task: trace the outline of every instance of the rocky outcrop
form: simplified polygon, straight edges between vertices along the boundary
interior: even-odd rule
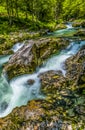
[[[30,79],[27,81],[28,85],[33,85],[35,82],[35,80]]]
[[[75,33],[74,36],[78,36],[83,37],[85,36],[85,30],[81,29]]]
[[[55,27],[55,31],[56,30],[66,29],[67,28],[65,24],[59,24]]]
[[[41,38],[43,39],[35,40],[28,40],[24,46],[11,57],[8,63],[5,68],[5,70],[7,73],[9,77],[10,80],[12,77],[26,73],[33,73],[35,70],[37,66],[39,66],[47,59],[53,54],[58,53],[60,49],[63,49],[68,43],[68,41],[62,38]]]
[[[71,26],[76,27],[85,27],[85,20],[80,20],[82,21],[77,21],[73,22],[73,25]]]
[[[66,76],[72,81],[72,85],[74,82],[74,87],[76,85],[78,88],[80,93],[80,89],[82,93],[82,95],[85,91],[85,46],[84,46],[79,53],[72,57],[67,60],[66,64],[67,68],[67,72]]]
[[[42,34],[41,35],[40,31],[34,32],[28,32],[28,30],[20,30],[17,32],[12,32],[9,34],[0,35],[0,55],[13,54],[13,51],[10,51],[10,50],[15,43],[23,41],[29,39],[33,39],[41,36]]]
[[[84,47],[74,56],[73,56],[66,61],[66,68],[67,70],[66,77],[63,77],[61,72],[53,71],[49,71],[39,75],[41,82],[42,88],[41,86],[41,91],[46,97],[44,101],[44,99],[40,100],[33,100],[29,102],[26,106],[23,106],[19,108],[15,108],[12,112],[11,114],[10,114],[6,117],[2,119],[0,119],[0,129],[3,130],[16,130],[18,129],[23,130],[27,130],[31,129],[36,130],[44,130],[51,129],[70,130],[77,129],[84,130],[85,128],[85,47]]]

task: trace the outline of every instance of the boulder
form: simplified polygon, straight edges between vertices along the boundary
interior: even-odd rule
[[[85,36],[85,30],[82,30],[82,29],[78,31],[73,35],[76,36],[83,36],[81,37]]]
[[[82,21],[76,21],[71,25],[74,27],[85,27],[85,20],[80,20]]]
[[[35,80],[31,79],[30,78],[27,82],[28,85],[33,85],[35,82]]]
[[[56,30],[66,29],[67,28],[65,24],[59,24],[55,27],[55,31]]]
[[[20,49],[13,55],[12,56],[9,61],[7,65],[5,67],[4,71],[6,71],[10,80],[12,78],[15,76],[21,75],[22,74],[26,74],[33,73],[35,71],[36,67],[42,65],[44,61],[45,61],[52,55],[58,52],[59,52],[60,49],[62,49],[69,43],[68,40],[66,40],[62,38],[40,38],[42,39],[34,40],[28,40],[24,46]]]
[[[84,70],[84,64],[85,54],[85,50],[83,46],[82,49],[74,56],[73,56],[66,60],[66,67],[67,71],[66,76],[70,78],[68,79],[77,79],[79,74],[80,76],[82,72],[83,74]]]
[[[66,61],[66,66],[67,72],[66,77],[64,77],[61,75],[63,74],[56,71],[49,71],[39,75],[40,80],[41,78],[41,82],[42,88],[41,86],[41,91],[45,96],[47,98],[40,100],[35,100],[30,101],[27,105],[15,108],[7,117],[1,119],[0,122],[0,123],[2,130],[7,129],[17,129],[24,130],[33,128],[34,129],[37,125],[37,129],[55,129],[53,128],[60,129],[80,129],[85,128],[85,93],[84,95],[81,91],[82,88],[82,91],[85,90],[85,49],[83,48],[74,56],[73,56]]]
[[[0,106],[0,113],[5,111],[7,108],[8,107],[8,103],[5,101],[1,103]]]

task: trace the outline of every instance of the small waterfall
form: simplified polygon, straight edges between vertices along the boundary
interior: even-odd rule
[[[7,81],[5,77],[2,73],[2,65],[8,61],[10,57],[10,55],[6,56],[0,56],[0,116],[1,118],[3,114],[2,113],[8,108],[9,104],[10,100],[11,102],[11,97],[13,93],[12,94],[12,90]]]
[[[5,56],[0,56],[0,68],[4,63],[8,62],[8,61],[11,56],[12,55],[6,55],[8,56],[3,55]]]
[[[70,23],[69,21],[66,25],[68,29],[74,28],[72,26],[72,25],[71,21]]]
[[[0,113],[0,117],[3,117],[9,114],[13,109],[14,108],[17,106],[26,105],[29,100],[40,98],[44,98],[44,97],[40,92],[41,82],[40,84],[39,74],[52,70],[58,70],[62,71],[62,73],[65,77],[66,72],[65,67],[65,63],[66,59],[76,54],[80,49],[84,44],[85,46],[85,41],[76,42],[78,41],[74,42],[71,42],[69,46],[64,50],[61,51],[60,54],[54,56],[47,60],[47,61],[43,66],[38,69],[38,71],[32,74],[28,74],[22,75],[18,77],[14,78],[10,81],[10,84],[7,83],[7,86],[5,89],[7,89],[4,94],[7,98],[4,99],[2,98],[2,101],[4,101],[1,107],[2,113]],[[3,76],[1,80],[2,85],[1,84],[0,86],[2,86],[1,90],[2,90],[2,87],[3,89],[5,85],[6,86],[4,83],[5,82]],[[2,94],[0,95],[2,96]]]
[[[14,107],[19,106],[26,104],[29,100],[37,98],[42,98],[44,97],[40,95],[40,80],[38,76],[41,73],[48,72],[46,71],[53,70],[61,70],[64,76],[66,72],[64,65],[65,61],[65,60],[73,55],[75,55],[84,44],[85,46],[85,41],[83,41],[79,43],[77,42],[73,42],[64,50],[60,52],[62,53],[58,54],[60,55],[54,56],[47,61],[41,68],[39,68],[38,72],[35,73],[30,75],[23,75],[13,79],[10,83],[10,85],[13,91],[13,94],[11,98],[11,101],[8,108],[7,109],[4,113],[3,115],[5,116],[6,115],[10,112],[11,112],[11,111]],[[30,85],[29,83],[28,85],[28,80],[30,80],[30,79],[34,81],[34,83]]]
[[[12,50],[15,52],[19,50],[20,48],[24,46],[24,43],[17,43],[12,47],[11,51]]]
[[[57,30],[49,34],[50,35],[58,37],[63,36],[67,35],[65,36],[67,36],[72,33],[75,33],[77,28],[72,27],[72,23],[69,22],[66,24],[67,28],[65,29]]]
[[[2,113],[6,110],[9,105],[10,100],[11,102],[12,93],[13,95],[12,90],[8,83],[3,75],[1,75],[0,80],[0,115],[2,115]]]

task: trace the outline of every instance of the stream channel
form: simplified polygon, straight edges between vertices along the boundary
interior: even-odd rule
[[[66,59],[74,55],[80,50],[83,45],[85,45],[85,41],[79,41],[75,40],[77,41],[70,41],[70,44],[65,48],[67,49],[61,50],[59,54],[55,55],[47,60],[46,63],[36,71],[32,74],[26,74],[13,78],[9,83],[6,78],[7,77],[3,74],[3,70],[2,67],[4,63],[8,62],[10,55],[2,56],[0,56],[0,117],[4,117],[8,115],[15,107],[19,106],[26,105],[28,101],[39,98],[40,99],[45,98],[40,92],[41,82],[40,84],[39,74],[42,73],[46,72],[50,70],[54,70],[62,71],[62,73],[65,77],[66,72],[65,67],[65,63]],[[67,29],[64,29],[56,31],[50,34],[56,36],[68,33],[73,31],[73,32],[77,31],[72,27],[72,24],[70,23],[67,24]],[[18,51],[24,44],[25,43],[18,43],[14,45],[12,49],[14,52]],[[31,79],[35,81],[33,85],[26,84],[29,79]]]

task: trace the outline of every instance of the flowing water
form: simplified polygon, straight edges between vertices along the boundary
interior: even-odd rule
[[[10,55],[6,55],[8,56],[0,56],[0,67],[2,67],[2,65],[8,61],[10,57]]]
[[[0,113],[2,113],[6,110],[11,99],[12,94],[12,90],[9,85],[5,77],[2,73],[2,65],[8,61],[10,57],[11,56],[3,56],[1,57],[0,58]]]
[[[25,42],[21,43],[18,43],[13,46],[11,50],[15,51],[14,52],[18,51],[22,46],[23,48],[24,43]]]
[[[73,28],[72,26],[72,22],[68,22],[66,25],[68,29]]]
[[[57,30],[53,32],[48,33],[49,36],[56,36],[57,37],[68,36],[75,33],[79,28],[77,26],[76,28],[72,27],[72,23],[70,22],[69,21],[66,25],[67,28],[65,29]]]
[[[10,82],[9,84],[6,79],[3,74],[2,76],[1,74],[0,79],[0,117],[3,117],[7,115],[17,106],[25,105],[30,100],[38,98],[45,98],[40,92],[41,82],[40,84],[39,74],[52,70],[57,70],[61,71],[64,76],[65,76],[66,72],[65,67],[65,63],[66,59],[76,54],[80,49],[84,44],[85,46],[85,41],[74,41],[76,42],[71,42],[69,46],[64,50],[63,50],[58,54],[57,54],[46,61],[43,66],[35,70],[38,70],[32,74],[28,74],[22,75],[18,77],[13,78]],[[5,57],[0,57],[0,66],[2,67],[3,64],[8,61],[10,56],[3,56]],[[29,84],[28,80],[33,80],[34,82],[33,84]],[[18,50],[16,44],[16,51]]]

